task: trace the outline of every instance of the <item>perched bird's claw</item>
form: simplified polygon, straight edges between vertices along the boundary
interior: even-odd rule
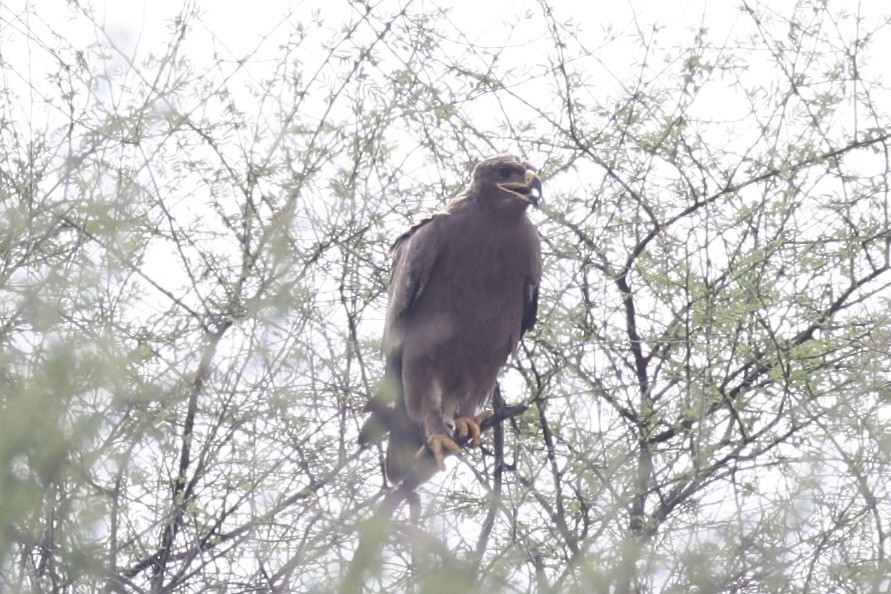
[[[444,449],[449,451],[456,455],[460,455],[461,449],[452,438],[447,435],[440,433],[434,433],[429,436],[426,445],[421,447],[415,455],[415,459],[422,459],[428,449],[433,455],[438,470],[445,470],[444,458],[445,456]]]
[[[428,451],[432,453],[436,466],[440,471],[445,469],[444,459],[447,452],[457,455],[461,454],[461,448],[452,437],[444,433],[433,433],[428,438],[426,444],[416,452],[415,459],[421,460],[426,456]],[[481,425],[493,416],[493,411],[485,411],[472,418],[460,416],[455,418],[455,436],[461,438],[469,438],[469,445],[476,447],[480,445]]]
[[[474,447],[480,446],[481,425],[493,415],[493,411],[486,411],[472,418],[466,417],[456,417],[455,422],[457,435],[462,438],[470,436],[470,445]]]
[[[486,410],[479,414],[474,417],[474,421],[481,427],[483,424],[494,416],[494,411],[490,410]]]
[[[480,445],[480,428],[473,418],[465,417],[456,417],[455,421],[456,429],[456,435],[462,438],[470,437],[469,445],[476,447]]]
[[[495,414],[491,410],[487,410],[472,418],[468,417],[459,417],[455,419],[455,428],[459,436],[464,437],[470,436],[470,445],[477,448],[480,444],[480,433],[482,433],[481,425],[487,421]]]

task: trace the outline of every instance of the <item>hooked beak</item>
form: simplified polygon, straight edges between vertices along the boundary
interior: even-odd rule
[[[522,200],[537,206],[542,196],[542,184],[539,178],[531,170],[525,173],[525,183],[515,183],[513,182],[498,184],[498,187],[513,194]]]

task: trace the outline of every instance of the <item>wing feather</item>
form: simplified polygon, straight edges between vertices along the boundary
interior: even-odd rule
[[[383,350],[386,357],[395,356],[401,353],[402,331],[405,322],[424,290],[434,268],[441,249],[440,224],[442,217],[450,216],[445,212],[438,212],[418,222],[396,240],[390,250],[392,261],[389,291],[389,303],[384,331]]]
[[[530,225],[531,233],[528,237],[532,243],[533,249],[529,250],[532,258],[529,264],[529,270],[524,284],[523,309],[521,324],[521,337],[528,331],[533,328],[537,320],[539,289],[541,274],[540,247],[540,238],[536,230]]]
[[[405,409],[402,381],[402,339],[405,323],[421,295],[435,265],[441,246],[438,217],[449,216],[447,212],[438,212],[420,221],[395,240],[389,251],[392,260],[388,307],[383,335],[382,350],[385,357],[385,375],[376,392],[363,409],[371,414],[360,430],[359,443],[364,445],[378,441],[388,432],[406,433],[405,425],[408,419]],[[399,439],[407,439],[412,443],[418,439],[413,431],[410,438],[395,437],[397,444],[391,443],[389,450],[399,447]],[[394,451],[395,462],[388,461],[388,467],[399,468],[399,453]],[[415,452],[424,440],[420,440],[415,446]]]
[[[537,320],[538,296],[539,291],[537,281],[527,276],[524,297],[523,312],[521,330],[521,337],[528,331],[533,328]]]

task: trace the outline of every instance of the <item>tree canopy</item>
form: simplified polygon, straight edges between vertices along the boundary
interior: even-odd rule
[[[219,36],[206,9],[189,3],[146,40],[124,36],[84,2],[0,4],[0,463],[0,584],[5,591],[205,592],[446,591],[515,592],[865,592],[891,588],[891,291],[889,23],[885,7],[819,0],[778,3],[754,0],[698,13],[698,21],[660,21],[632,4],[602,21],[561,0],[500,4],[498,15],[418,1],[360,1],[293,6],[264,35],[236,41]],[[544,263],[538,322],[502,377],[495,407],[513,406],[474,449],[411,494],[387,489],[380,447],[358,448],[363,406],[383,375],[379,351],[392,239],[461,189],[477,160],[506,150],[538,165],[546,200],[532,215],[542,236]]]

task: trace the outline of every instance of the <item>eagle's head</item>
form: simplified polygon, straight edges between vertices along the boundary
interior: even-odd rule
[[[524,209],[530,204],[537,205],[542,196],[542,184],[530,164],[515,156],[508,154],[499,154],[480,162],[473,171],[470,192],[488,200],[493,199],[501,202],[507,200],[519,200]]]

